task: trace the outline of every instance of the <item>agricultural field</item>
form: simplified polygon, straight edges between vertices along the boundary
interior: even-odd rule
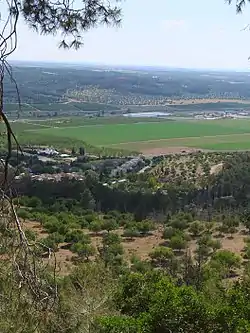
[[[137,118],[129,117],[100,117],[92,118],[82,117],[60,118],[56,119],[20,121],[11,122],[14,133],[21,139],[21,143],[32,143],[33,140],[37,144],[53,145],[58,142],[69,143],[68,148],[72,147],[75,141],[78,146],[84,143],[94,147],[104,147],[118,150],[135,151],[150,155],[157,155],[184,151],[209,150],[225,151],[236,150],[246,150],[250,149],[250,119],[231,119],[209,120],[188,120],[149,118]]]
[[[182,121],[166,121],[168,120],[149,121],[145,119],[136,122],[136,120],[126,120],[119,118],[111,120],[100,119],[94,123],[94,120],[75,120],[70,123],[60,123],[56,122],[44,123],[34,124],[34,129],[27,129],[26,134],[36,133],[43,138],[47,136],[52,136],[60,138],[66,138],[85,141],[94,146],[102,146],[144,152],[144,153],[167,152],[169,148],[183,149],[187,148],[213,150],[241,150],[250,149],[250,119],[245,119],[235,120],[231,119],[223,120],[202,120],[196,121],[192,120]]]

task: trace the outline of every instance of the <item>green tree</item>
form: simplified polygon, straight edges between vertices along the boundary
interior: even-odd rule
[[[79,152],[80,156],[84,156],[85,155],[85,151],[84,147],[80,147],[79,150]]]
[[[204,226],[202,222],[200,221],[195,221],[191,223],[189,227],[189,231],[191,232],[194,237],[198,237],[204,230]]]
[[[146,235],[151,231],[155,229],[155,227],[152,221],[148,221],[147,220],[139,222],[136,224],[138,231],[142,233],[142,235]]]
[[[24,220],[24,222],[28,219],[30,218],[30,212],[29,212],[26,210],[21,208],[19,209],[18,210],[18,216]]]
[[[165,239],[169,239],[173,237],[174,236],[179,233],[179,230],[174,228],[171,225],[170,227],[166,227],[163,232],[163,238]]]
[[[139,231],[137,231],[139,230],[135,228],[132,228],[128,229],[124,229],[123,235],[121,236],[132,239],[135,237],[139,237],[141,235]]]
[[[58,251],[58,244],[64,242],[64,236],[60,235],[60,234],[56,232],[49,235],[45,238],[41,240],[41,244],[42,244],[46,247],[50,248],[54,251]],[[42,249],[42,253],[43,252],[47,253],[47,249],[45,248]]]
[[[188,228],[188,223],[187,221],[183,219],[174,218],[170,220],[170,224],[173,228],[181,230],[184,230]]]
[[[94,220],[96,221],[92,221],[89,225],[88,229],[96,234],[96,237],[100,231],[103,230],[103,222],[100,220]]]
[[[238,13],[242,13],[244,7],[246,6],[247,2],[250,2],[247,0],[237,0],[235,1],[236,5],[236,12]],[[233,2],[233,0],[226,0],[227,3],[231,5]]]
[[[242,260],[240,256],[235,253],[232,252],[227,250],[220,250],[213,254],[213,255],[209,264],[217,269],[221,271],[223,276],[227,276],[230,272],[231,271],[236,269],[239,268]]]
[[[82,230],[78,230],[74,229],[67,232],[65,237],[65,241],[71,243],[76,243],[81,242],[83,244],[88,244],[92,241],[91,240],[89,235],[84,233]]]
[[[162,246],[157,246],[152,252],[151,251],[149,255],[153,262],[158,266],[164,267],[174,258],[174,254],[173,249]]]
[[[103,236],[102,248],[101,246],[99,250],[100,255],[104,262],[106,267],[109,265],[113,266],[113,267],[117,266],[121,266],[123,261],[122,259],[123,251],[124,253],[123,247],[121,243],[121,237],[118,235],[114,233],[109,233]]]
[[[184,237],[183,237],[180,235],[175,235],[177,236],[173,236],[170,240],[169,243],[169,247],[173,249],[174,250],[179,250],[177,251],[184,250],[187,246],[187,242]]]
[[[29,207],[36,208],[41,206],[42,204],[41,200],[39,198],[32,196],[34,197],[29,198],[28,205]]]
[[[64,38],[60,41],[60,47],[67,48],[73,48],[78,49],[82,44],[83,33],[91,29],[96,26],[103,24],[109,25],[112,24],[119,24],[121,19],[121,10],[117,6],[105,1],[82,1],[82,6],[74,1],[73,3],[66,3],[62,1],[54,2],[50,0],[44,0],[38,1],[30,0],[26,0],[22,2],[18,2],[16,6],[12,10],[12,15],[17,16],[19,12],[23,17],[26,23],[40,33],[45,35],[58,33],[68,37],[68,39]]]
[[[249,233],[250,231],[250,211],[246,210],[241,216],[241,221],[248,231]]]
[[[87,260],[88,261],[90,256],[93,256],[96,252],[96,251],[93,245],[82,242],[76,242],[78,243],[74,243],[71,247],[71,251],[78,254],[78,256]]]
[[[104,220],[102,225],[102,229],[108,231],[108,233],[111,231],[118,229],[119,225],[117,223],[114,219],[109,219],[111,220]]]

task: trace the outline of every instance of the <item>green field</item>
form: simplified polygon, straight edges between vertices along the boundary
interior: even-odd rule
[[[36,143],[40,140],[44,145],[46,141],[52,146],[54,141],[59,142],[69,142],[71,146],[76,142],[86,142],[90,145],[100,147],[109,147],[117,149],[123,149],[135,151],[147,151],[151,149],[160,148],[164,149],[168,147],[189,147],[213,150],[241,150],[250,149],[250,119],[230,120],[203,120],[171,121],[155,119],[141,119],[114,117],[112,118],[96,118],[92,119],[84,118],[76,118],[61,120],[38,121],[35,123],[13,123],[13,128],[22,139],[28,138],[32,142],[32,138],[36,138]]]

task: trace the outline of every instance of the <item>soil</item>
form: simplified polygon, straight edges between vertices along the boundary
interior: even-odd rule
[[[144,155],[147,156],[156,156],[161,155],[176,154],[187,153],[191,153],[199,151],[201,151],[201,149],[192,148],[188,147],[162,147],[160,148],[146,148],[141,150]]]
[[[125,258],[129,261],[132,256],[135,255],[141,259],[144,260],[149,258],[149,253],[152,252],[155,247],[166,244],[166,241],[162,237],[163,228],[161,225],[159,228],[148,235],[149,236],[134,238],[122,238],[122,243],[125,253]],[[245,228],[239,228],[238,232],[232,235],[221,235],[217,237],[218,232],[215,232],[213,236],[221,241],[222,248],[236,253],[241,254],[245,246],[244,238],[248,237]],[[59,251],[55,254],[56,256],[57,272],[62,275],[68,275],[74,266],[72,259],[77,256],[69,250],[65,248],[65,243],[59,245]],[[24,224],[24,229],[30,229],[36,232],[39,238],[43,238],[47,236],[40,224],[40,223],[32,221],[26,221]],[[91,235],[92,243],[96,248],[102,244],[102,235],[101,233],[97,235],[88,232],[88,230],[83,230]],[[194,254],[196,249],[196,240],[192,239],[189,243],[189,248],[192,254]],[[123,228],[120,228],[114,232],[122,236],[123,232]]]

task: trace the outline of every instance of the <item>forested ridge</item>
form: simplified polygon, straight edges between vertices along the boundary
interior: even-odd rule
[[[13,65],[13,75],[17,83],[22,101],[24,103],[46,104],[66,101],[70,98],[78,99],[88,102],[99,102],[109,104],[125,105],[140,104],[147,104],[151,98],[158,100],[173,98],[241,98],[246,99],[250,97],[248,88],[249,80],[248,73],[228,72],[210,72],[163,69],[159,70],[154,68],[148,69],[141,68],[129,70],[129,69],[124,70],[117,68],[108,68],[72,66],[46,66],[45,64],[40,67],[34,63],[32,67],[28,67],[17,65]],[[17,99],[16,88],[12,81],[6,77],[5,88],[6,92],[4,98],[6,103],[16,103]]]

